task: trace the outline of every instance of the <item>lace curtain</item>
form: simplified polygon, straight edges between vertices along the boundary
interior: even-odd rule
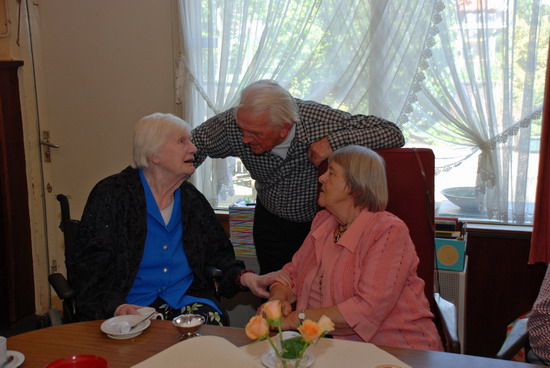
[[[315,100],[348,111],[374,114],[396,122],[408,96],[408,91],[414,80],[417,67],[423,58],[426,36],[439,10],[434,0],[401,1],[355,0],[214,0],[192,1],[179,0],[183,51],[178,63],[176,87],[178,97],[183,105],[184,117],[194,127],[209,117],[234,105],[240,89],[257,79],[275,79],[298,98]],[[217,159],[204,162],[192,179],[215,207],[220,196],[231,195],[231,163]]]
[[[540,134],[540,121],[549,28],[549,4],[540,0],[418,0],[414,1],[342,0],[214,0],[180,1],[183,52],[178,64],[177,92],[184,106],[184,118],[194,126],[235,104],[239,90],[251,82],[263,78],[276,80],[298,98],[315,100],[353,113],[375,114],[398,123],[404,131],[409,146],[428,146],[435,150],[437,173],[443,173],[458,167],[468,158],[477,157],[477,172],[471,171],[481,215],[503,222],[526,223],[533,221],[532,194],[535,185],[538,154],[532,151],[532,135]],[[218,199],[232,194],[231,163],[226,160],[207,160],[193,178],[215,207]]]
[[[538,154],[531,152],[531,134],[540,135],[540,123],[545,69],[549,32],[548,22],[549,7],[536,0],[510,2],[503,0],[459,1],[447,1],[438,30],[438,36],[430,48],[426,64],[420,69],[409,98],[412,103],[405,106],[400,122],[404,131],[415,132],[408,144],[425,144],[435,148],[441,171],[449,170],[460,165],[469,156],[478,155],[477,177],[475,183],[479,211],[489,219],[522,224],[533,220],[533,199],[526,196],[534,191],[538,161]]]

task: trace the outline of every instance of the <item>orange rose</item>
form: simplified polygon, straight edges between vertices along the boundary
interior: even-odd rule
[[[305,341],[311,343],[313,342],[322,335],[323,331],[320,327],[319,324],[311,320],[305,320],[302,325],[298,327],[298,330]]]
[[[265,337],[268,335],[269,329],[267,322],[263,317],[256,315],[250,319],[245,328],[246,335],[250,338],[255,340],[256,339]]]
[[[335,327],[333,322],[330,319],[330,318],[325,315],[324,315],[319,319],[318,324],[320,328],[324,333],[328,332],[333,331]]]
[[[267,302],[263,305],[261,310],[265,315],[267,319],[273,321],[279,319],[281,316],[281,304],[279,300],[273,300],[268,302]]]

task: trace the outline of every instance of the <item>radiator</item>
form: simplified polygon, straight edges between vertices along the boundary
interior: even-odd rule
[[[434,284],[434,291],[440,293],[441,297],[455,305],[457,312],[458,336],[461,346],[461,353],[464,353],[465,342],[466,294],[467,269],[468,267],[468,257],[465,255],[464,271],[436,270]]]

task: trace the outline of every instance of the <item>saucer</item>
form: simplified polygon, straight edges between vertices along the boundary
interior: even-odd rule
[[[277,358],[274,350],[270,349],[265,353],[261,357],[261,361],[266,367],[271,368],[277,368],[276,360]],[[312,365],[315,359],[313,354],[308,350],[305,351],[304,358],[299,366],[306,368]]]
[[[152,320],[148,319],[139,323],[139,324],[126,333],[120,332],[120,327],[121,323],[133,324],[144,318],[142,315],[123,315],[119,316],[113,317],[105,321],[101,325],[101,331],[105,333],[109,337],[115,339],[127,339],[135,337],[141,334],[144,330],[150,326]]]
[[[24,354],[20,353],[21,352],[11,350],[7,350],[7,357],[13,356],[13,360],[9,363],[6,365],[2,367],[5,368],[14,368],[18,367],[24,362],[25,358]]]

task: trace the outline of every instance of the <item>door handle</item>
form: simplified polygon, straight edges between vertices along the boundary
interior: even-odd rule
[[[44,158],[45,162],[51,162],[51,155],[50,148],[60,148],[60,145],[55,144],[50,142],[49,137],[49,131],[43,131],[42,134],[42,140],[40,140],[40,144],[44,146],[45,146],[44,153]]]
[[[51,143],[47,140],[43,140],[39,142],[41,143],[41,144],[51,148],[60,148],[60,145],[55,144]]]

